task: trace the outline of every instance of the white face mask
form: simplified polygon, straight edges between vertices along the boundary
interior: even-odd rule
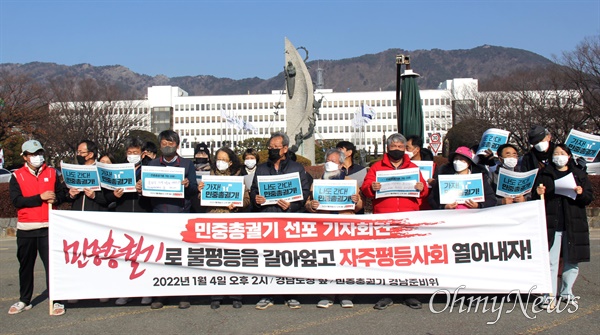
[[[453,162],[453,166],[456,172],[460,172],[463,171],[469,167],[468,163],[461,160],[454,160]]]
[[[30,163],[34,168],[38,168],[44,163],[44,159],[43,155],[39,155],[37,156],[32,156],[30,159]]]
[[[405,154],[408,155],[409,159],[412,159],[414,155],[415,154],[411,151],[406,151]]]
[[[546,152],[548,150],[549,146],[549,142],[547,141],[543,141],[538,143],[534,146],[536,150],[538,150],[540,152]]]
[[[227,170],[229,167],[229,163],[222,160],[217,160],[216,165],[217,169],[222,172]]]
[[[245,166],[250,169],[254,168],[254,167],[256,164],[256,160],[254,159],[246,159],[244,162]]]
[[[127,155],[127,161],[130,163],[134,164],[138,164],[141,160],[141,155]]]
[[[339,169],[339,165],[333,162],[329,161],[325,163],[325,171],[330,172],[331,172],[335,171]]]
[[[503,158],[503,164],[506,168],[513,169],[515,168],[518,162],[518,159],[513,157],[506,157],[508,158]]]
[[[556,155],[552,157],[552,161],[557,167],[561,168],[567,165],[569,158],[569,156],[565,155]]]

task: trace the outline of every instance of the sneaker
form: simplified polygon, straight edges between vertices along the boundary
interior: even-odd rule
[[[234,307],[232,308],[238,309],[242,307],[243,305],[242,301],[238,300],[233,300],[232,306]]]
[[[352,301],[350,300],[345,299],[340,301],[340,304],[342,308],[353,308],[354,306]]]
[[[150,305],[152,302],[152,298],[150,297],[143,297],[141,300],[141,304],[144,305]]]
[[[570,305],[575,307],[578,308],[578,306],[577,297],[569,296],[561,296],[560,299],[560,301],[564,301],[567,305]]]
[[[66,311],[63,304],[59,303],[54,303],[53,306],[52,312],[52,316],[59,316],[65,314]]]
[[[391,298],[382,298],[375,304],[373,308],[379,310],[383,310],[387,308],[388,307],[393,305],[393,302]]]
[[[127,303],[131,301],[131,298],[119,298],[115,301],[115,305],[120,306],[126,305]]]
[[[187,309],[191,307],[191,303],[188,301],[180,301],[178,307],[180,309]]]
[[[261,310],[267,309],[269,307],[273,305],[273,300],[270,298],[263,298],[256,304],[255,308]]]
[[[8,314],[12,315],[20,313],[24,311],[30,310],[33,306],[31,304],[27,305],[23,302],[19,301],[11,306],[8,312]]]
[[[163,302],[159,301],[156,301],[151,303],[151,309],[159,309],[163,308],[164,305]]]
[[[109,298],[101,298],[100,297],[99,302],[104,303],[108,302],[109,300]]]
[[[326,299],[321,299],[317,304],[317,308],[328,308],[333,305],[333,301]]]
[[[220,307],[220,301],[218,300],[213,300],[212,302],[211,300],[210,308],[213,309],[219,309]]]
[[[299,301],[295,299],[290,299],[285,302],[287,306],[291,309],[297,309],[301,308],[301,305]]]

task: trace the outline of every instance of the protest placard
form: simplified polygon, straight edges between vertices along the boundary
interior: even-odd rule
[[[184,188],[182,183],[185,178],[185,169],[181,167],[153,166],[142,166],[141,176],[142,180],[142,195],[150,197],[179,198],[184,198]]]
[[[101,187],[111,190],[122,188],[124,193],[131,192],[136,192],[135,186],[136,182],[135,171],[135,165],[131,163],[113,164],[108,164],[97,162],[96,164],[100,180]]]
[[[432,161],[425,161],[419,160],[421,161],[410,161],[413,163],[418,166],[421,173],[426,182],[430,179],[433,178],[433,172],[434,174],[433,168],[434,162]],[[432,187],[431,186],[427,182],[428,187]]]
[[[69,188],[75,188],[81,191],[85,188],[87,188],[93,191],[99,191],[101,189],[98,171],[95,165],[78,165],[65,163],[61,161],[61,170],[65,184]]]
[[[507,143],[510,133],[509,131],[493,128],[486,130],[483,134],[477,150],[476,155],[484,154],[486,150],[490,149],[493,152],[494,156],[497,156],[497,149],[502,145]]]
[[[452,175],[438,175],[438,179],[440,196],[440,204],[451,204],[455,202],[463,205],[467,200],[471,200],[475,202],[484,202],[485,200],[483,185],[483,177],[481,173],[474,174]]]
[[[376,181],[381,183],[381,189],[375,192],[375,198],[394,197],[419,197],[421,191],[415,190],[415,184],[420,182],[420,175],[419,168],[409,168],[405,169],[380,171],[376,171]]]
[[[600,136],[596,135],[589,134],[572,129],[569,134],[565,142],[565,143],[569,148],[574,156],[582,157],[588,162],[593,162],[595,158],[600,150]]]
[[[201,194],[201,205],[204,206],[227,207],[233,203],[235,207],[243,207],[243,202],[244,192],[246,192],[244,185],[244,177],[240,176],[226,176],[206,175],[201,178],[204,185]]]
[[[340,211],[341,210],[354,210],[355,204],[351,198],[352,195],[357,194],[357,182],[354,180],[331,180],[315,179],[313,182],[313,199],[319,202],[318,210]]]
[[[499,170],[496,194],[502,197],[510,197],[512,198],[530,193],[534,185],[538,170],[536,169],[526,172],[518,172],[505,169],[500,167]]]
[[[301,184],[300,177],[298,172],[288,173],[289,174],[262,176],[257,176],[257,180],[259,192],[260,195],[266,198],[266,202],[261,205],[269,205],[277,203],[278,200],[284,200],[289,202],[300,201],[304,200]]]

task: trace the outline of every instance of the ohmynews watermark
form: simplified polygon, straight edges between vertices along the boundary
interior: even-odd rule
[[[498,322],[503,314],[509,314],[518,309],[527,319],[536,319],[538,313],[542,312],[553,313],[559,313],[566,312],[570,314],[575,313],[579,308],[577,300],[581,298],[577,296],[568,299],[552,297],[547,302],[549,307],[542,307],[544,300],[549,298],[531,292],[538,286],[533,286],[527,293],[526,299],[522,298],[521,291],[517,289],[510,291],[507,295],[493,296],[475,296],[471,295],[458,297],[460,290],[465,288],[465,285],[461,285],[453,292],[446,290],[439,290],[433,293],[429,301],[429,308],[432,313],[437,314],[445,312],[452,313],[475,313],[480,312],[484,314],[489,312],[496,314],[496,320],[487,322],[488,325],[493,325]],[[438,294],[444,295],[446,300],[444,307],[440,309],[435,309],[434,300]]]

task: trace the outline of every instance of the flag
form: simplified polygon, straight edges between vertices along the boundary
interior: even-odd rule
[[[361,107],[361,111],[362,117],[369,120],[369,121],[374,119],[376,115],[376,114],[373,108],[366,104],[363,104]]]
[[[243,127],[244,131],[249,131],[255,134],[257,131],[257,129],[249,122],[243,121]]]
[[[4,156],[3,149],[0,149],[0,168],[3,168],[4,160]]]

